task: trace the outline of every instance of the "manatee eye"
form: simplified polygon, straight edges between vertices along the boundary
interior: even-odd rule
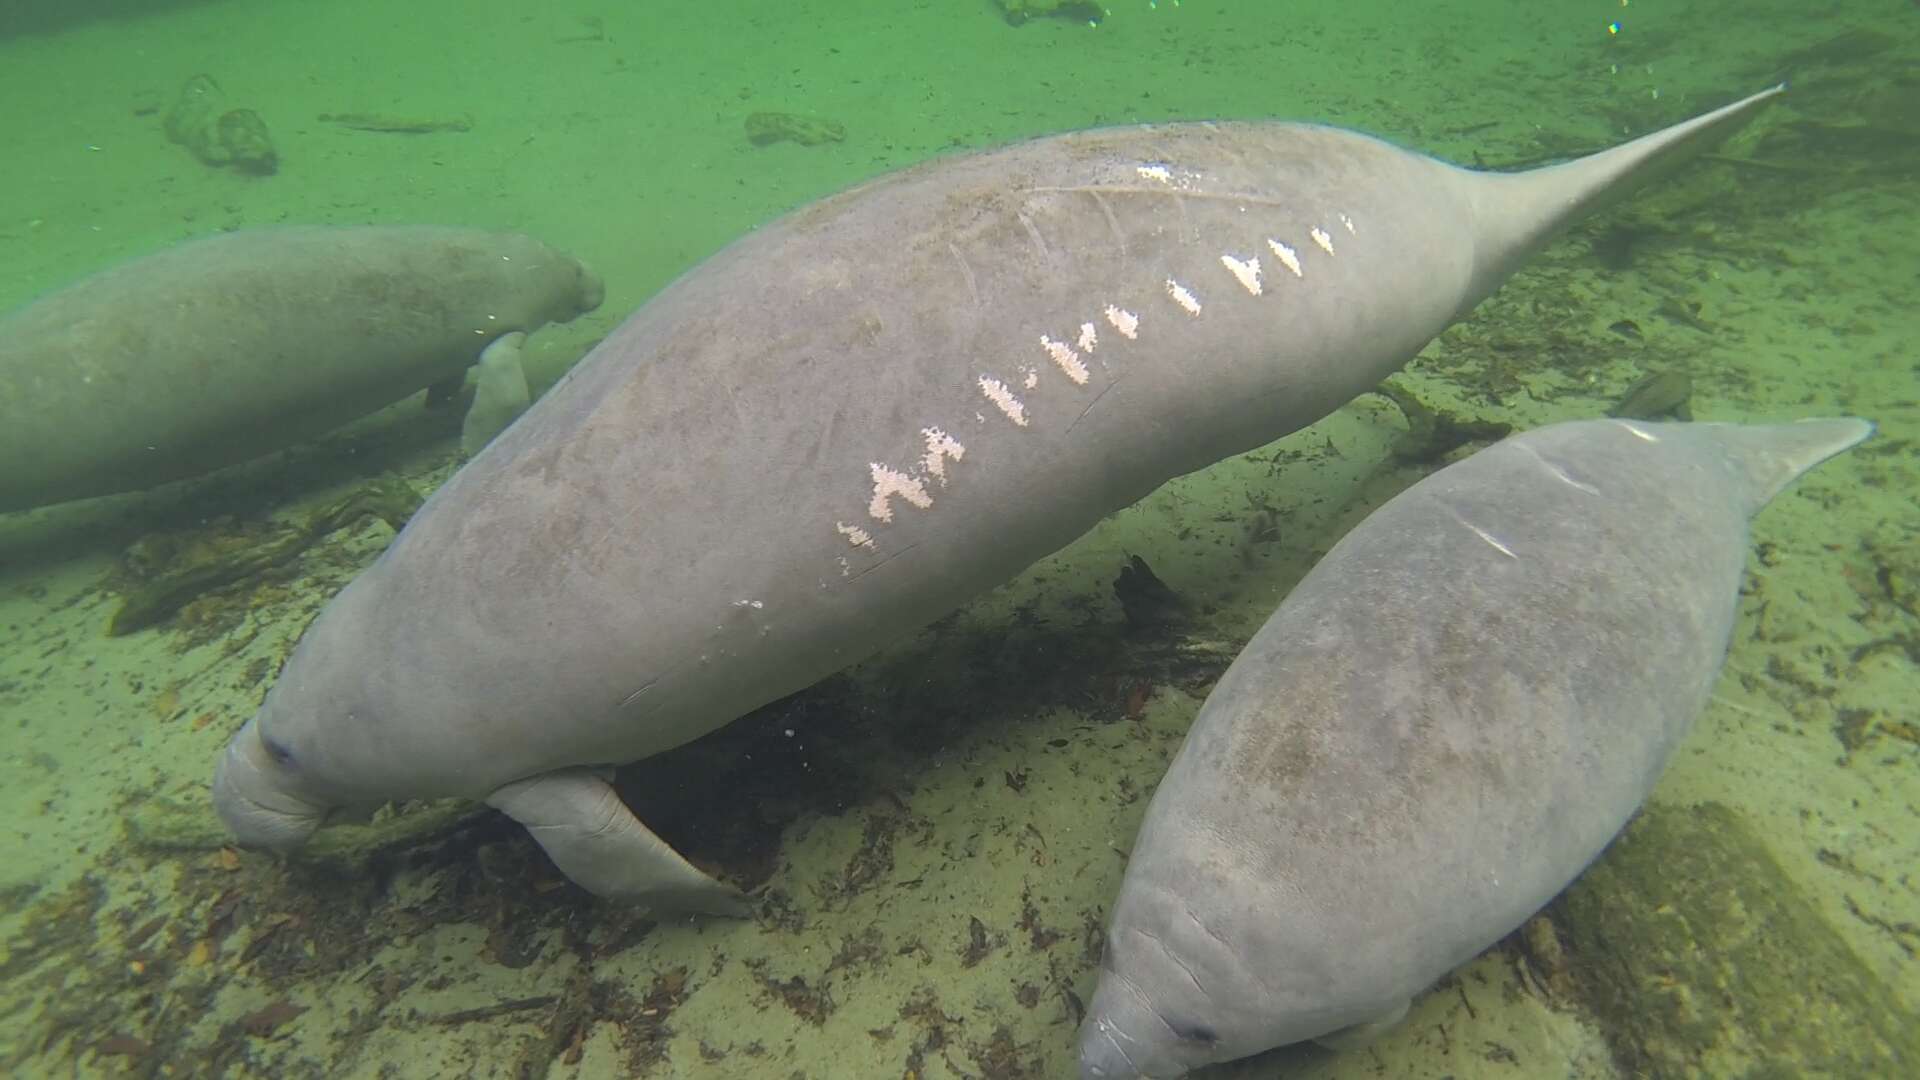
[[[1218,1033],[1206,1024],[1189,1024],[1179,1021],[1169,1020],[1168,1025],[1173,1034],[1183,1041],[1198,1043],[1211,1047],[1218,1042]]]
[[[290,747],[280,741],[264,734],[261,738],[262,744],[267,753],[277,765],[284,767],[292,767],[294,760],[294,755]]]

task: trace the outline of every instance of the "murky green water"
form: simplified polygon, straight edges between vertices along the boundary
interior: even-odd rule
[[[703,4],[258,2],[16,3],[0,9],[0,310],[190,237],[276,224],[445,224],[523,230],[588,262],[607,283],[599,309],[531,336],[525,362],[536,394],[670,279],[780,212],[929,156],[1067,129],[1158,120],[1279,117],[1329,121],[1471,166],[1533,165],[1620,142],[1787,78],[1791,91],[1717,154],[1561,239],[1395,379],[1398,388],[1471,434],[1607,412],[1644,379],[1706,421],[1858,414],[1880,423],[1877,439],[1821,468],[1760,515],[1741,621],[1713,703],[1663,777],[1653,813],[1544,919],[1441,982],[1397,1033],[1348,1054],[1296,1047],[1217,1072],[1225,1077],[1890,1076],[1912,1071],[1920,941],[1920,518],[1915,443],[1920,362],[1920,10],[1892,0],[1814,8],[1782,2],[1134,3],[1011,24],[992,0]],[[459,463],[460,411],[409,400],[323,438],[199,482],[0,516],[0,1063],[19,1076],[1066,1077],[1131,834],[1168,759],[1224,663],[1339,534],[1439,462],[1407,448],[1402,409],[1368,394],[1310,430],[1173,483],[1006,586],[873,660],[691,746],[622,771],[622,795],[667,840],[755,893],[751,920],[660,923],[572,888],[512,823],[488,813],[391,812],[289,864],[224,848],[206,802],[212,767],[313,614],[386,546],[407,500],[441,484]],[[116,611],[171,571],[255,561],[183,591],[142,629],[109,636]],[[1179,616],[1123,611],[1112,582],[1135,554],[1179,597]],[[0,425],[36,413],[16,392],[0,402]]]

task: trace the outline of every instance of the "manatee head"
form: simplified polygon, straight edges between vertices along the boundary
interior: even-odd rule
[[[1271,1036],[1273,1018],[1264,1006],[1269,993],[1230,944],[1202,923],[1174,892],[1133,889],[1117,909],[1106,943],[1097,989],[1080,1032],[1080,1073],[1082,1080],[1122,1080],[1178,1077],[1207,1064],[1239,1058],[1277,1045]]]
[[[1249,828],[1192,815],[1164,782],[1136,843],[1110,920],[1098,983],[1079,1036],[1081,1080],[1179,1077],[1205,1065],[1236,1060],[1302,1041],[1323,1041],[1364,1029],[1375,1033],[1400,1018],[1410,993],[1389,936],[1379,931],[1384,914],[1365,896],[1330,905],[1281,871],[1247,872],[1249,861],[1259,866]]]
[[[604,302],[605,292],[604,283],[600,276],[583,262],[570,256],[562,256],[567,266],[563,273],[559,299],[559,312],[553,320],[563,322],[596,309]]]
[[[598,308],[604,300],[605,292],[603,280],[588,265],[576,259],[574,263],[577,277],[578,297],[578,312],[583,314]]]
[[[213,780],[213,800],[219,817],[242,847],[287,852],[302,845],[325,819],[331,807],[314,795],[302,772],[301,763],[290,746],[262,732],[262,715],[257,715],[242,727],[229,743]]]
[[[478,249],[483,258],[492,260],[489,267],[499,275],[497,284],[485,294],[490,327],[534,331],[546,323],[566,322],[601,306],[605,293],[603,280],[582,261],[527,234],[512,233],[488,237],[488,245]]]

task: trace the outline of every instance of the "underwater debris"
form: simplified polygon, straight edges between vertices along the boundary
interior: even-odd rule
[[[792,113],[763,111],[753,113],[745,118],[744,125],[748,141],[754,145],[762,147],[785,141],[793,142],[803,146],[814,146],[845,141],[846,135],[845,125],[830,121]]]
[[[455,1026],[472,1022],[492,1019],[519,1012],[550,1007],[559,1000],[555,995],[544,995],[516,999],[425,1018],[432,1023],[445,1026]]]
[[[1587,231],[1590,253],[1608,270],[1623,271],[1631,269],[1638,250],[1648,239],[1662,234],[1665,230],[1648,226],[1644,220],[1623,215]]]
[[[238,1031],[250,1037],[264,1039],[273,1037],[282,1027],[307,1011],[308,1007],[295,1004],[284,998],[243,1016],[235,1023]]]
[[[224,92],[210,75],[197,74],[185,82],[162,124],[168,140],[187,148],[200,162],[213,167],[228,167],[250,175],[271,175],[277,171],[277,153],[263,119],[250,108],[228,108]]]
[[[1000,1080],[1024,1080],[1046,1076],[1045,1059],[1039,1050],[1037,1042],[1017,1043],[1008,1025],[1002,1024],[996,1026],[988,1041],[969,1045],[966,1052],[980,1069],[982,1075]]]
[[[1654,313],[1678,325],[1685,326],[1704,334],[1711,335],[1716,333],[1715,327],[1701,316],[1702,304],[1696,300],[1674,296],[1667,296],[1662,298]]]
[[[194,599],[239,582],[258,577],[289,561],[331,533],[370,516],[382,519],[397,533],[423,501],[410,485],[395,478],[382,478],[311,514],[302,526],[280,526],[264,539],[257,527],[238,526],[181,535],[142,538],[123,556],[119,574],[138,583],[123,590],[123,600],[107,627],[108,636],[122,636],[165,621]],[[236,596],[241,614],[249,606],[249,597]]]
[[[967,939],[958,952],[963,968],[970,968],[975,966],[991,953],[998,943],[988,932],[984,923],[976,916],[969,916],[969,926]]]
[[[1245,523],[1241,542],[1238,549],[1242,564],[1251,567],[1259,556],[1259,547],[1279,542],[1281,538],[1281,513],[1265,494],[1249,489],[1244,492],[1251,515]]]
[[[825,986],[816,987],[809,984],[805,977],[797,974],[785,980],[776,979],[765,974],[765,960],[749,960],[749,964],[763,989],[786,1005],[797,1017],[816,1027],[822,1027],[835,1010],[836,1004]]]
[[[1465,419],[1448,412],[1441,412],[1423,402],[1403,386],[1390,379],[1380,384],[1375,392],[1387,397],[1400,409],[1408,424],[1408,431],[1393,441],[1390,451],[1397,460],[1420,464],[1432,463],[1461,446],[1475,442],[1491,442],[1505,437],[1513,431],[1512,425],[1500,422]]]
[[[1900,1062],[1920,1061],[1920,1029],[1900,1013],[1897,996],[1848,946],[1798,884],[1779,865],[1754,827],[1729,807],[1711,802],[1689,807],[1652,804],[1548,912],[1570,956],[1572,980],[1625,1074],[1640,1076],[1698,1075],[1904,1076]]]
[[[816,890],[816,896],[829,905],[842,904],[855,895],[884,882],[895,866],[894,850],[897,834],[906,822],[905,816],[890,810],[868,810],[859,848],[849,857],[840,874],[823,879]]]
[[[1032,896],[1030,884],[1023,887],[1021,917],[1017,926],[1028,934],[1031,949],[1037,952],[1049,949],[1062,938],[1061,932],[1042,924]]]
[[[429,803],[364,824],[331,822],[293,857],[301,863],[351,867],[360,865],[376,854],[425,842],[468,818],[488,813],[486,805],[451,798]],[[191,809],[163,799],[151,799],[130,809],[124,825],[128,839],[142,847],[162,851],[209,851],[225,849],[233,839],[208,803],[196,803]]]
[[[1154,573],[1141,556],[1129,554],[1127,564],[1123,566],[1112,584],[1113,593],[1121,605],[1126,622],[1131,629],[1145,629],[1165,626],[1178,621],[1185,608],[1181,598]]]
[[[1832,730],[1846,753],[1843,761],[1882,738],[1897,739],[1920,748],[1920,725],[1878,709],[1855,709],[1837,709]],[[1888,644],[1902,648],[1911,658],[1920,654],[1920,641],[1908,639]]]
[[[997,0],[1005,21],[1011,25],[1019,26],[1034,18],[1059,18],[1096,24],[1106,16],[1107,12],[1101,5],[1085,0]]]
[[[115,1034],[102,1039],[92,1045],[93,1052],[99,1057],[118,1056],[132,1060],[145,1058],[151,1056],[155,1049],[152,1043],[133,1036],[122,1034]]]
[[[945,1050],[949,1043],[948,1028],[960,1026],[963,1022],[961,1017],[945,1013],[935,990],[928,986],[923,986],[897,1011],[900,1019],[914,1025],[920,1032],[906,1060],[905,1077],[919,1077],[924,1075],[926,1059],[931,1054]]]
[[[868,927],[860,935],[847,935],[826,968],[826,975],[842,969],[853,970],[864,968],[877,968],[883,966],[888,953],[884,936],[876,927]]]
[[[1516,937],[1523,955],[1516,960],[1516,970],[1524,984],[1545,1000],[1557,1003],[1571,1001],[1575,992],[1570,968],[1571,961],[1551,919],[1544,915],[1536,915],[1523,924]]]
[[[328,113],[315,116],[318,121],[332,124],[349,130],[372,133],[414,135],[445,133],[464,133],[471,130],[472,122],[464,118],[448,119],[409,117],[397,117],[376,113]]]
[[[655,976],[639,1007],[626,1021],[629,1064],[642,1072],[650,1065],[667,1060],[667,1043],[674,1030],[666,1024],[672,1014],[688,997],[687,981],[689,970],[684,966],[677,966]],[[577,1063],[580,1055],[576,1053],[563,1060],[570,1064]]]
[[[1910,618],[1920,618],[1920,549],[1914,545],[1910,534],[1895,526],[1874,530],[1863,543],[1863,553],[1871,563],[1870,585],[1866,580],[1855,581],[1856,589],[1869,604],[1890,605]]]
[[[1675,369],[1650,374],[1633,384],[1616,404],[1607,411],[1609,416],[1626,419],[1655,420],[1670,417],[1684,421],[1693,420],[1689,401],[1693,387],[1689,376]]]
[[[514,1077],[535,1077],[548,1075],[553,1065],[570,1057],[578,1062],[580,1049],[595,1023],[595,987],[588,967],[580,966],[569,972],[563,991],[551,1002],[549,1013],[534,1025],[540,1034],[524,1042],[505,1074]]]

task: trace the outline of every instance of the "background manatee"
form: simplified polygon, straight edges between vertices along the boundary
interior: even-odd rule
[[[298,443],[463,372],[491,342],[505,335],[572,318],[600,304],[602,284],[582,263],[526,235],[446,227],[272,227],[197,239],[89,277],[0,317],[0,511],[134,490],[197,475]]]

